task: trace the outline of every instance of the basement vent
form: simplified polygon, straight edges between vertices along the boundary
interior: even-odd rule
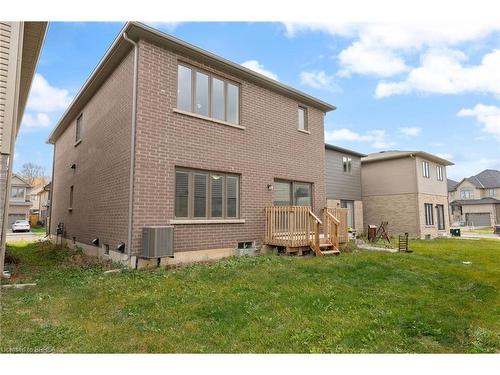
[[[150,258],[173,257],[174,255],[173,243],[174,237],[174,226],[149,226],[143,228],[142,239],[142,251],[141,256],[144,258]]]

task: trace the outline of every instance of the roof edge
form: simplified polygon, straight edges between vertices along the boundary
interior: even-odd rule
[[[334,145],[326,143],[325,144],[325,149],[327,149],[344,153],[361,157],[365,157],[368,155],[359,152],[348,149]]]
[[[361,163],[381,162],[380,161],[396,159],[403,158],[411,156],[419,156],[426,159],[442,164],[445,166],[449,166],[454,165],[454,163],[445,159],[439,157],[435,155],[428,153],[424,151],[402,151],[401,153],[390,155],[385,155],[384,157],[369,159],[363,158],[366,160],[361,159]],[[368,158],[370,155],[374,155],[369,153]]]

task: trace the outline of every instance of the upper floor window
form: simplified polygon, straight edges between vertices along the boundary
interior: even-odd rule
[[[183,65],[179,64],[178,69],[177,104],[177,109],[189,112],[238,125],[240,121],[239,105],[240,99],[240,86],[206,72]]]
[[[298,129],[308,131],[307,113],[307,109],[303,107],[299,106],[298,109]]]
[[[352,158],[347,156],[343,156],[342,158],[343,164],[343,172],[346,173],[351,173]]]
[[[490,189],[488,190],[488,194],[490,197],[494,197],[495,195],[495,189]]]
[[[80,114],[77,119],[76,121],[75,138],[75,142],[77,142],[81,140],[81,131],[83,120],[83,114]]]
[[[474,195],[472,189],[466,188],[464,188],[460,190],[460,195],[461,199],[473,199],[474,197]]]
[[[23,187],[12,187],[11,190],[11,198],[14,199],[25,199],[25,195],[26,189]]]
[[[429,162],[427,161],[423,161],[422,163],[422,167],[423,177],[428,178],[430,178]]]
[[[439,165],[438,165],[436,169],[437,169],[437,178],[439,181],[443,181],[443,167]]]
[[[227,219],[239,217],[239,176],[237,175],[198,170],[176,169],[175,192],[175,218],[198,219]]]

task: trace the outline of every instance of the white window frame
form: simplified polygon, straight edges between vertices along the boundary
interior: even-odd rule
[[[434,224],[433,205],[430,203],[424,203],[425,219],[425,225],[428,226],[433,226]]]
[[[441,165],[437,165],[436,167],[437,173],[437,180],[442,181],[443,181],[444,178],[443,173],[443,167]]]
[[[426,178],[430,178],[430,165],[428,161],[422,161],[422,169],[423,177]]]
[[[343,157],[342,155],[342,165],[343,173],[347,174],[351,174],[352,172],[352,158],[344,155]]]

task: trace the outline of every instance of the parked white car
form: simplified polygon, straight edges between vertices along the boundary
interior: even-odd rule
[[[12,231],[14,232],[19,231],[27,231],[29,232],[31,228],[29,222],[26,220],[17,220],[13,223],[12,227]]]

